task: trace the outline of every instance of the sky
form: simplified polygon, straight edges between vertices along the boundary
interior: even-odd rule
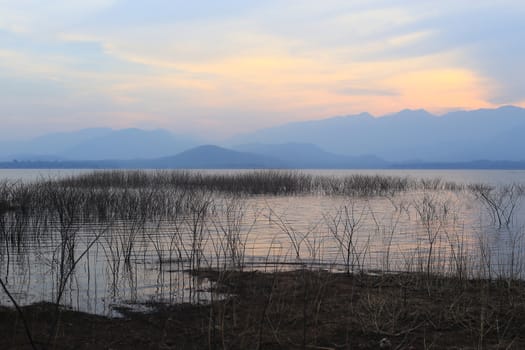
[[[525,106],[525,39],[525,2],[518,0],[264,0],[192,0],[0,0],[0,140],[28,137],[52,131],[64,131],[92,127],[166,129],[179,134],[184,133],[219,139],[236,134],[289,122],[368,112],[378,116],[406,109],[424,109],[437,114],[460,109],[494,108],[503,105]]]

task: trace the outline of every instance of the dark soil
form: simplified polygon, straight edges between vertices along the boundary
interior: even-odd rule
[[[470,281],[413,274],[383,275],[347,275],[301,270],[268,274],[255,272],[244,273],[205,271],[198,273],[216,281],[216,290],[231,295],[227,299],[214,302],[210,305],[153,305],[155,312],[146,314],[120,310],[126,317],[119,319],[113,319],[62,309],[59,314],[58,331],[50,338],[50,329],[56,314],[54,306],[49,304],[38,304],[22,308],[38,349],[58,349],[525,349],[525,284],[521,282],[497,281]],[[2,308],[0,312],[0,349],[32,349],[19,315],[14,309]]]

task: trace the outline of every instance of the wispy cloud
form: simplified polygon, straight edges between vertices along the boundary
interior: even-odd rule
[[[339,92],[339,93],[347,95],[356,96],[399,96],[399,92],[392,90],[380,89],[366,88],[350,87],[346,87],[337,91]]]
[[[379,115],[405,108],[424,108],[437,112],[457,107],[466,109],[495,106],[504,103],[522,104],[525,99],[525,76],[518,71],[525,58],[525,27],[521,24],[525,13],[525,4],[512,0],[464,2],[453,1],[363,0],[356,1],[334,0],[271,0],[257,3],[237,0],[209,1],[154,0],[146,2],[123,0],[72,1],[68,0],[0,1],[0,72],[11,89],[5,92],[0,113],[4,118],[25,125],[34,120],[51,121],[56,124],[81,127],[91,125],[155,125],[183,131],[201,132],[212,125],[213,133],[227,134],[288,121],[368,111]]]

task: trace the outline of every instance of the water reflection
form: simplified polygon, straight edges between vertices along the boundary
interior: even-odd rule
[[[494,212],[478,193],[465,189],[459,190],[412,191],[374,197],[361,197],[313,195],[279,196],[237,196],[203,193],[196,195],[179,211],[171,211],[174,202],[166,202],[166,198],[158,197],[158,207],[138,210],[127,209],[117,216],[111,211],[49,213],[45,215],[8,209],[1,214],[0,273],[13,295],[20,304],[59,300],[64,305],[91,313],[118,316],[115,306],[137,307],[148,302],[199,303],[222,296],[213,294],[209,279],[194,276],[191,271],[201,269],[270,271],[308,267],[351,273],[367,271],[408,271],[426,274],[451,274],[466,278],[524,278],[525,244],[523,193],[513,199],[512,219],[504,225],[495,221]],[[121,203],[122,197],[114,203],[127,208],[141,208],[145,201]],[[141,196],[154,196],[156,192],[136,192]],[[9,304],[9,299],[2,293],[1,304]],[[151,213],[145,216],[136,215],[142,211]]]

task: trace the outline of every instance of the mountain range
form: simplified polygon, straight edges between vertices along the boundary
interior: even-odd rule
[[[199,145],[202,141],[188,136],[176,135],[162,129],[152,130],[143,130],[134,128],[115,130],[108,128],[92,128],[71,132],[53,133],[44,135],[30,140],[13,142],[0,142],[0,160],[31,160],[35,161],[70,160],[113,160],[117,159],[124,160],[142,158],[152,158],[169,156]]]
[[[262,151],[251,146],[252,152],[247,152],[229,149],[213,145],[206,145],[195,147],[172,156],[149,159],[79,160],[17,160],[6,162],[0,162],[0,168],[92,168],[135,169],[140,168],[173,169],[189,168],[196,169],[252,169],[257,168],[261,169],[268,168],[276,169],[325,168],[337,169],[358,168],[382,168],[387,167],[388,163],[375,157],[358,157],[340,156],[325,152],[313,145],[289,145],[271,145],[272,152],[266,152],[267,145],[261,146]],[[290,158],[289,148],[294,149],[297,159]],[[308,156],[313,149],[317,152],[311,159],[307,160]],[[281,149],[283,156],[279,155]]]
[[[506,106],[496,109],[483,109],[472,111],[451,112],[441,116],[432,115],[424,110],[404,110],[398,113],[380,117],[374,117],[367,113],[312,121],[291,123],[257,131],[249,134],[235,136],[229,141],[230,145],[250,143],[276,144],[293,142],[314,144],[329,152],[338,154],[353,155],[371,154],[391,162],[463,162],[481,159],[519,161],[525,160],[525,115],[525,109],[511,106]]]
[[[525,168],[525,109],[509,106],[500,108],[453,112],[437,116],[422,110],[407,110],[381,117],[375,117],[367,113],[310,121],[290,123],[233,137],[217,146],[211,145],[202,146],[207,141],[183,135],[177,135],[161,129],[156,130],[95,128],[69,132],[47,134],[30,140],[13,142],[0,142],[0,167],[14,167],[173,168],[400,168]]]

